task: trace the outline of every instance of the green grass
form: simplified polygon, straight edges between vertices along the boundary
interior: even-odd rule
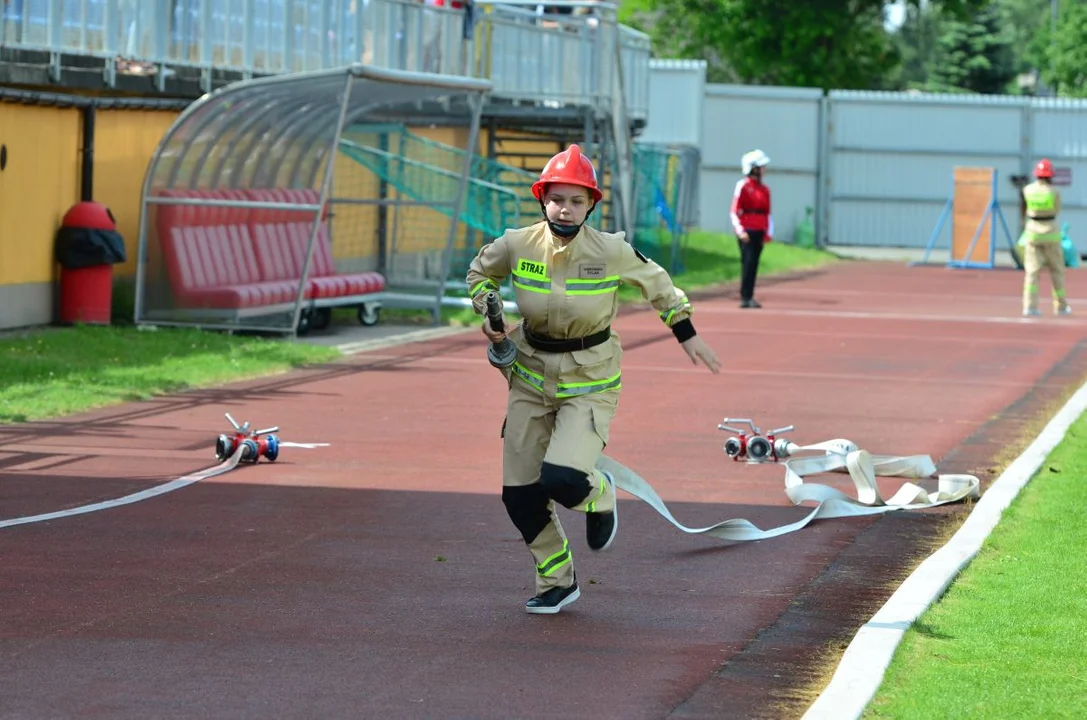
[[[46,419],[191,388],[212,386],[237,379],[268,375],[310,363],[328,361],[341,355],[336,349],[305,344],[187,329],[160,329],[149,333],[132,327],[75,326],[34,332],[0,339],[0,424]]]
[[[1087,424],[1086,415],[1075,423],[1066,437],[1008,509],[973,561],[959,576],[938,603],[924,613],[902,639],[882,685],[865,714],[865,718],[1087,718],[1087,563],[1081,561],[1087,542]]]

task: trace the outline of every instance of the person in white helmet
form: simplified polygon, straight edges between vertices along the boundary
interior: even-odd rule
[[[771,196],[769,188],[762,182],[763,170],[770,162],[770,158],[761,150],[757,149],[744,154],[741,160],[742,170],[745,176],[735,186],[730,215],[739,246],[741,257],[741,308],[760,308],[761,304],[755,300],[754,293],[758,268],[764,243],[772,242],[774,230],[771,208]]]

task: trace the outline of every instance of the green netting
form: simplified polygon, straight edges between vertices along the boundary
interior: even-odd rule
[[[455,157],[457,149],[414,136],[404,131],[390,138],[389,149],[375,147],[355,141],[346,134],[340,145],[341,152],[368,169],[406,197],[416,201],[435,202],[435,210],[452,217],[452,207],[436,203],[451,203],[455,197],[462,160]],[[517,226],[520,213],[520,201],[513,192],[479,175],[474,167],[466,189],[467,193],[459,220],[470,228],[492,236],[499,236],[505,228]]]
[[[634,246],[673,273],[683,272],[681,252],[686,230],[678,220],[678,210],[683,189],[680,174],[682,156],[673,150],[645,144],[635,144],[633,149],[635,196],[634,201],[635,237]]]
[[[340,147],[341,153],[377,176],[404,198],[423,203],[434,203],[433,210],[451,218],[453,201],[465,159],[466,150],[423,137],[398,124],[388,125],[361,124],[350,127],[344,134]],[[523,187],[535,180],[532,174],[473,153],[462,211],[458,218],[464,229],[476,232],[459,232],[450,269],[450,279],[463,276],[463,269],[482,245],[501,235],[507,229],[519,226],[524,207]]]
[[[697,159],[686,149],[635,143],[633,147],[634,219],[634,247],[673,273],[683,272],[682,252],[688,229],[684,219],[684,198],[693,192],[690,178],[692,171],[696,172]],[[588,153],[596,154],[596,145],[587,142],[583,149]],[[614,167],[614,148],[606,147],[605,152]]]
[[[400,197],[423,203],[433,203],[432,211],[451,218],[451,207],[467,151],[420,136],[401,124],[361,124],[350,127],[341,141],[340,153],[393,188]],[[682,272],[682,248],[687,232],[681,210],[685,193],[690,193],[690,170],[683,150],[637,143],[633,147],[635,203],[635,247],[674,273]],[[539,208],[529,189],[536,178],[534,174],[473,153],[463,208],[458,219],[462,226],[455,246],[448,280],[460,280],[467,264],[482,245],[501,235],[505,229],[519,226],[522,218],[537,218]],[[410,233],[418,245],[421,235],[433,235],[431,246],[440,245],[448,230],[418,214],[405,216],[410,228],[401,228],[395,234]]]

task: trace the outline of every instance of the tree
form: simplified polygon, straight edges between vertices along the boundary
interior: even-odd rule
[[[1057,87],[1061,95],[1076,97],[1087,97],[1087,5],[1080,2],[1071,2],[1067,0],[1060,6],[1060,17],[1052,40],[1047,49],[1047,64],[1042,70],[1042,75],[1048,83]]]
[[[977,12],[973,18],[964,21],[950,20],[944,24],[929,71],[928,90],[939,92],[964,91],[987,94],[999,94],[1007,91],[1010,83],[1017,75],[1016,58],[1011,37],[1002,21],[998,6],[990,5]]]
[[[904,22],[892,35],[892,39],[901,59],[901,64],[893,74],[891,83],[895,89],[925,89],[928,84],[929,74],[945,21],[940,11],[931,4],[908,6]]]
[[[1047,63],[1047,47],[1051,17],[1052,0],[995,0],[1001,11],[1006,31],[1010,37],[1016,57],[1016,69],[1020,74],[1043,68]]]
[[[648,32],[654,40],[654,52],[659,56],[706,59],[710,81],[836,88],[881,88],[887,86],[889,74],[900,62],[899,53],[884,28],[885,0],[636,0],[636,7],[626,17],[630,23]],[[989,0],[939,0],[939,5],[952,14],[963,14],[988,4]],[[919,6],[924,0],[908,0],[911,5]]]

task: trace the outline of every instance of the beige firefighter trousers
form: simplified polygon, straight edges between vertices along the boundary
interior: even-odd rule
[[[569,509],[578,512],[606,512],[615,508],[615,491],[594,466],[607,443],[610,424],[618,405],[618,391],[607,391],[568,398],[552,399],[516,377],[511,377],[506,418],[503,430],[503,486],[525,486],[540,482],[541,466],[544,462],[581,471],[588,475],[590,490],[583,502]],[[548,499],[546,507],[551,520],[527,546],[536,565],[535,584],[538,595],[554,587],[568,587],[574,582],[574,566],[568,539],[556,513],[556,502]]]
[[[1026,241],[1024,251],[1024,266],[1025,272],[1023,292],[1023,311],[1032,311],[1037,309],[1039,290],[1039,276],[1042,269],[1047,269],[1052,283],[1052,295],[1055,312],[1067,307],[1064,272],[1065,270],[1063,253],[1060,243],[1055,241]]]

